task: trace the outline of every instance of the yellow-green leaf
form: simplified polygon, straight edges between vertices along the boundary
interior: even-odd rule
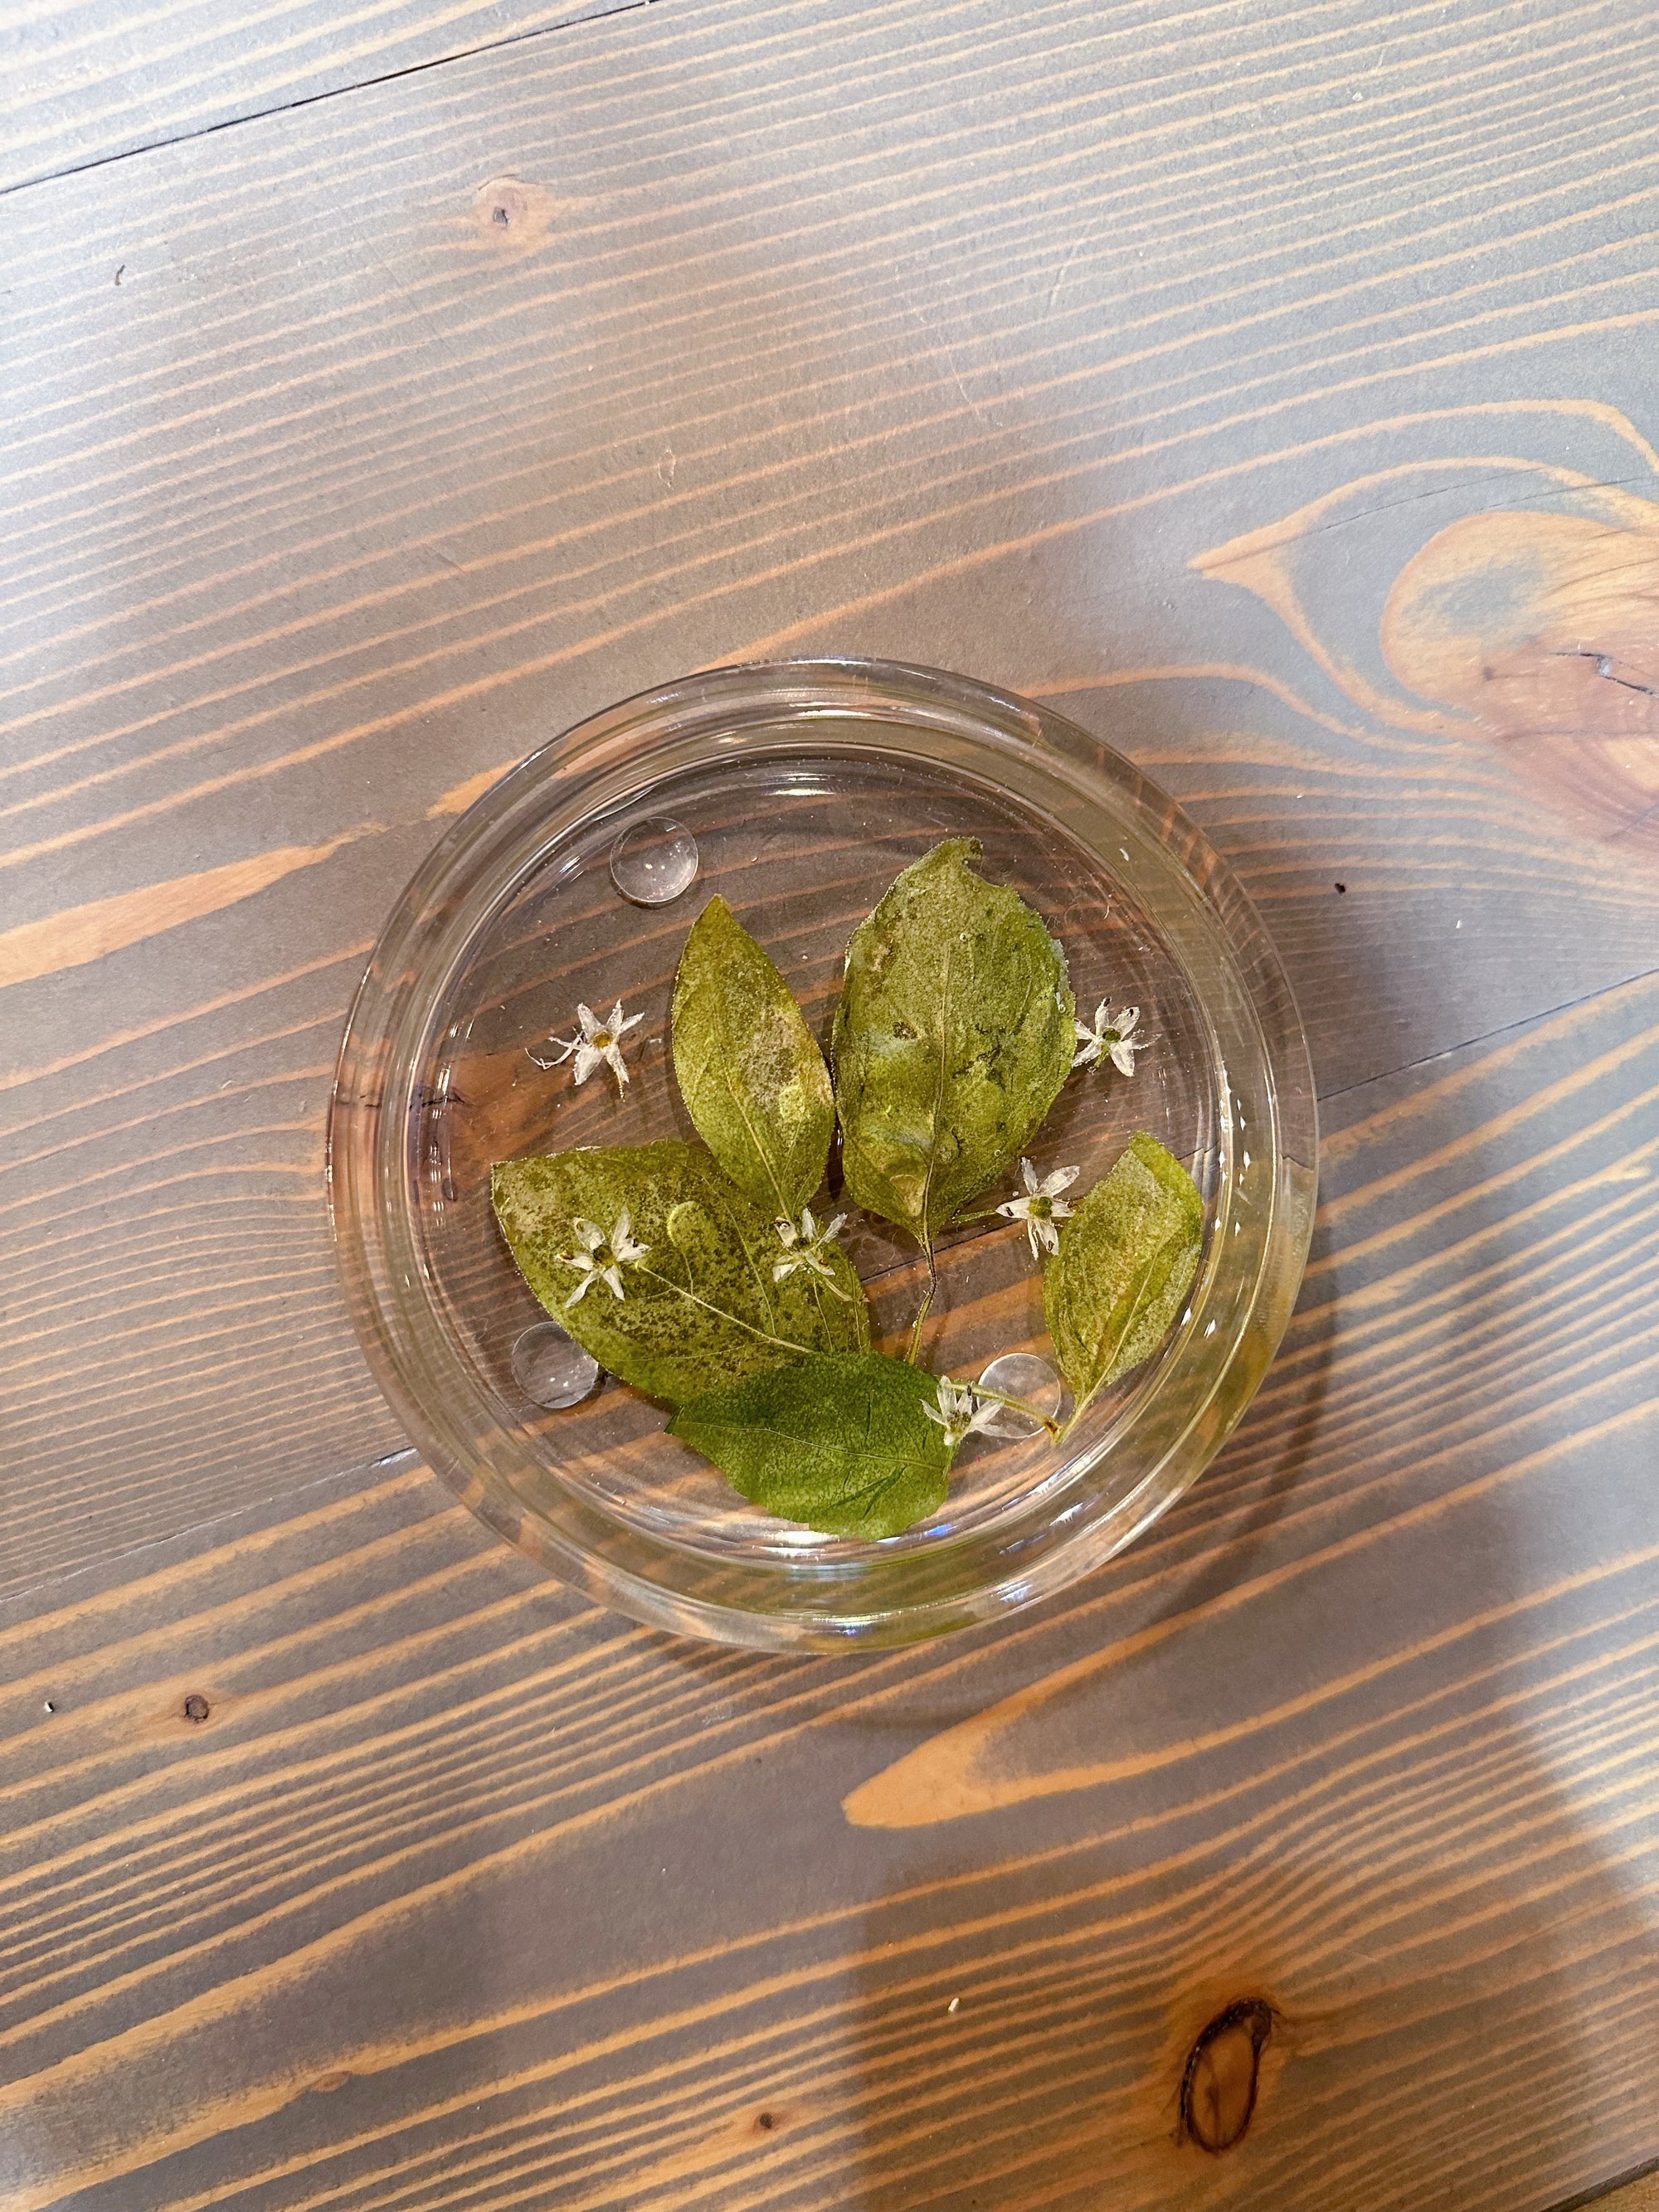
[[[822,1182],[835,1123],[833,1094],[822,1054],[777,967],[718,896],[711,899],[689,934],[679,962],[672,1006],[672,1053],[678,1085],[696,1130],[726,1174],[753,1203],[790,1218],[799,1215]]]
[[[826,1280],[802,1269],[775,1280],[774,1269],[787,1257],[773,1218],[741,1195],[702,1145],[672,1139],[637,1147],[580,1149],[501,1164],[493,1170],[495,1212],[514,1255],[537,1298],[603,1366],[651,1395],[678,1402],[769,1366],[822,1351],[861,1351],[868,1343],[868,1309],[857,1273],[836,1246],[825,1247]],[[615,1259],[617,1290],[590,1261],[637,1246],[641,1256]],[[606,1240],[599,1252],[586,1250],[592,1230]]]
[[[1077,1418],[1094,1395],[1152,1355],[1177,1316],[1196,1272],[1203,1235],[1203,1201],[1189,1173],[1160,1143],[1145,1133],[1135,1135],[1109,1173],[1078,1204],[1060,1231],[1058,1253],[1047,1262],[1044,1279],[1045,1315],[1057,1358],[1075,1399]]]
[[[1063,954],[1040,917],[1011,888],[988,884],[967,866],[981,850],[976,839],[947,839],[903,872],[851,939],[834,1033],[834,1057],[846,1188],[857,1203],[911,1231],[926,1246],[961,1207],[1004,1174],[1024,1150],[1059,1093],[1072,1064],[1074,1009]]]

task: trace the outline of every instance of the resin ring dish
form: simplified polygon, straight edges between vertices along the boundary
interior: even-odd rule
[[[328,1130],[331,1206],[348,1304],[377,1381],[428,1463],[495,1529],[562,1578],[636,1619],[692,1635],[777,1650],[893,1644],[957,1628],[1053,1593],[1131,1542],[1195,1480],[1243,1412],[1280,1340],[1304,1266],[1316,1184],[1316,1117],[1308,1053],[1285,975],[1253,908],[1194,825],[1127,762],[1059,714],[965,678],[923,669],[848,660],[726,668],[612,706],[508,772],[441,842],[401,896],[356,996],[341,1053]],[[1147,1043],[1132,1077],[1095,1066],[1073,1075],[1035,1144],[1040,1168],[1079,1164],[1085,1192],[1143,1128],[1189,1166],[1206,1201],[1206,1246],[1187,1310],[1155,1357],[1098,1399],[1062,1444],[1017,1419],[963,1448],[939,1513],[879,1543],[822,1536],[750,1507],[712,1467],[663,1432],[665,1412],[598,1371],[531,1296],[496,1231],[488,1196],[492,1163],[532,1152],[690,1134],[668,1066],[667,1013],[678,950],[708,896],[719,890],[783,971],[820,1042],[826,1042],[848,936],[904,866],[946,836],[981,839],[980,873],[1017,888],[1064,946],[1080,1016],[1136,1005]],[[924,1364],[965,1379],[1011,1360],[1034,1396],[1045,1383],[1042,1281],[1019,1224],[992,1219],[940,1236],[940,1294],[925,1337]],[[923,1283],[918,1255],[897,1233],[853,1210],[842,1240],[870,1294],[875,1340],[900,1351]],[[603,1066],[580,1087],[549,1040],[576,1033],[578,1004],[605,1018],[617,1000],[644,1018],[627,1036],[627,1086]]]

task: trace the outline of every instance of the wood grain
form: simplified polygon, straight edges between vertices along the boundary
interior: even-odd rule
[[[16,1250],[4,1574],[15,1583],[95,1559],[398,1442],[341,1329],[316,1182],[330,1052],[365,945],[434,830],[495,770],[582,711],[654,678],[756,649],[869,649],[958,666],[1056,696],[1176,789],[1244,874],[1289,959],[1329,1091],[1650,968],[1659,940],[1659,884],[1643,850],[1566,812],[1481,732],[1419,727],[1389,691],[1358,705],[1328,672],[1372,659],[1391,580],[1437,530],[1565,488],[1548,471],[1653,485],[1648,230],[1655,27],[1627,8],[1417,9],[1379,29],[1358,7],[1286,11],[1267,42],[1224,9],[1199,9],[1150,41],[1145,9],[765,10],[709,0],[473,59],[182,145],[160,158],[15,194],[8,236],[9,515],[0,670],[10,730],[0,791],[0,908],[11,947],[59,964],[9,988],[4,1219]],[[1207,560],[1239,533],[1402,466],[1417,471],[1327,518],[1316,591],[1295,628]]]
[[[1659,927],[1650,612],[1659,505],[1654,203],[1659,23],[1633,0],[1202,5],[669,0],[554,36],[411,69],[532,20],[489,8],[206,15],[14,9],[14,177],[190,130],[189,139],[7,198],[0,563],[1,1296],[0,1669],[0,2199],[8,2212],[476,2212],[501,2207],[1005,2212],[1092,2207],[1544,2208],[1653,2159],[1655,1232]],[[1312,1039],[1329,1134],[1318,1247],[1288,1348],[1224,1459],[1136,1550],[1066,1601],[941,1648],[857,1662],[763,1661],[672,1644],[586,1608],[487,1539],[407,1457],[344,1327],[322,1206],[322,1121],[344,1007],[391,899],[434,837],[507,763],[611,697],[732,656],[858,651],[957,666],[1055,701],[1175,790],[1240,872],[1285,957]],[[1177,2140],[1181,2082],[1204,2028],[1243,2000],[1270,2008],[1249,2126],[1228,2151]],[[1212,2045],[1213,2111],[1236,2109],[1239,2038]]]
[[[582,1607],[492,1543],[414,1467],[319,1486],[304,1506],[96,1590],[18,1607],[3,1649],[10,1801],[0,1987],[10,2207],[329,2207],[1054,2205],[1170,2205],[1540,2206],[1650,2154],[1659,2111],[1648,2057],[1656,2025],[1655,1539],[1644,1506],[1656,1449],[1659,984],[1644,982],[1347,1096],[1335,1110],[1315,1263],[1285,1354],[1223,1460],[1139,1547],[1065,1602],[932,1650],[856,1662],[767,1659],[676,1644]],[[1175,2101],[1188,2045],[1224,2002],[1243,1995],[1273,2006],[1257,2113],[1228,2164],[1176,2140]],[[967,1745],[993,1791],[951,1790]]]
[[[1596,2200],[1602,2212],[1655,2212],[1655,2208],[1659,2206],[1659,2176],[1650,2174]]]
[[[527,7],[501,0],[368,0],[343,9],[310,0],[248,0],[231,8],[192,4],[137,8],[107,0],[6,0],[0,19],[0,192],[403,73],[483,48],[511,43],[646,0],[566,0],[566,4]]]

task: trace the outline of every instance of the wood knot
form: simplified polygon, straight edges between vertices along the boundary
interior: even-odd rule
[[[478,240],[499,258],[517,259],[534,252],[546,239],[561,205],[545,187],[510,177],[500,177],[485,181],[473,195],[472,223]]]
[[[769,2110],[763,2110],[755,2115],[754,2126],[757,2132],[765,2134],[774,2131],[779,2124],[779,2116]]]
[[[211,1709],[209,1700],[199,1692],[191,1692],[185,1697],[183,1705],[184,1717],[189,1721],[198,1723],[205,1722],[210,1717]]]
[[[1266,2000],[1249,1997],[1229,2005],[1203,2028],[1187,2057],[1180,2091],[1178,2139],[1191,2140],[1207,2153],[1219,2154],[1233,2148],[1243,2136],[1250,2124],[1258,2093],[1261,2057],[1273,2031],[1274,2014]]]

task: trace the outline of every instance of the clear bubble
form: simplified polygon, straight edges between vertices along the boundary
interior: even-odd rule
[[[520,1389],[532,1401],[548,1409],[561,1409],[575,1405],[592,1393],[601,1374],[598,1363],[556,1322],[549,1320],[529,1327],[514,1344],[511,1357],[512,1370]]]
[[[648,907],[665,905],[683,895],[695,881],[699,869],[699,851],[695,837],[682,824],[665,817],[653,817],[633,824],[618,835],[609,855],[611,874],[617,890],[633,903]]]
[[[985,1368],[978,1380],[986,1389],[1021,1400],[1034,1408],[1036,1414],[1052,1418],[1057,1416],[1066,1392],[1060,1377],[1052,1363],[1038,1355],[1018,1352],[1001,1355]],[[1003,1408],[984,1432],[1006,1438],[1026,1438],[1041,1432],[1042,1420],[1010,1407]]]

